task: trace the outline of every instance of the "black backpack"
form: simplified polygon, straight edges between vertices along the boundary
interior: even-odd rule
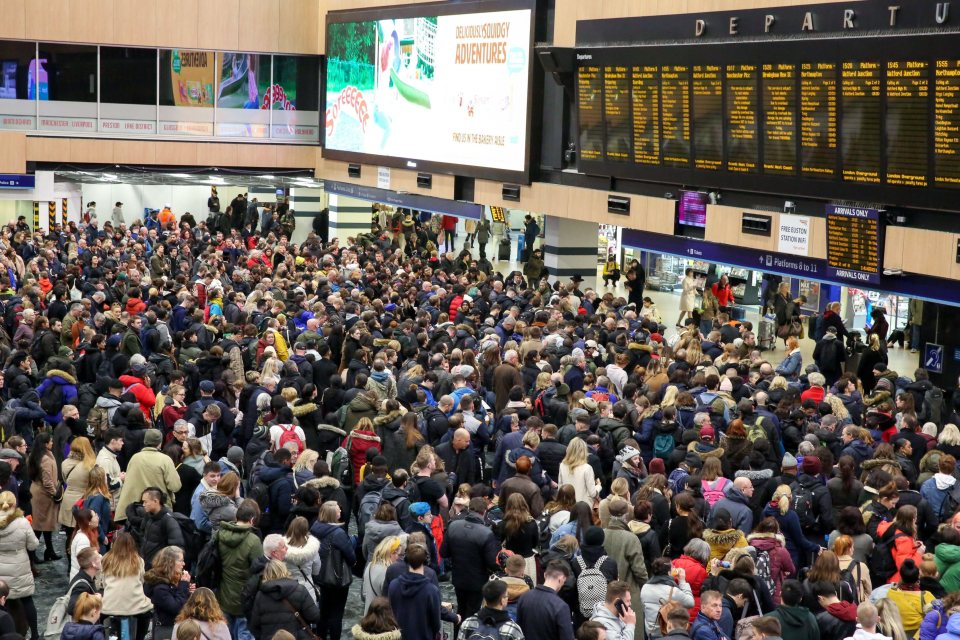
[[[197,557],[197,564],[194,574],[195,582],[198,587],[204,587],[215,590],[219,588],[222,576],[222,559],[219,550],[219,541],[218,536],[216,532],[200,551]]]
[[[207,540],[206,536],[203,532],[199,530],[194,522],[189,516],[176,512],[171,512],[171,515],[175,520],[181,531],[184,541],[184,560],[187,567],[192,567],[194,562],[198,557],[199,551],[203,549]]]
[[[260,509],[261,514],[258,527],[262,530],[269,530],[270,520],[270,495],[269,486],[258,478],[252,484],[246,498],[256,501]]]
[[[892,522],[887,530],[877,539],[873,553],[867,558],[867,564],[873,584],[886,584],[897,571],[897,567],[893,555],[896,539],[907,535],[896,530]]]
[[[799,482],[795,482],[791,487],[794,503],[794,509],[800,521],[801,527],[804,531],[810,531],[816,528],[818,520],[815,510],[815,502],[813,490],[800,484]]]
[[[50,331],[45,329],[36,334],[31,344],[30,353],[31,358],[40,365],[45,361],[42,351],[42,346],[41,339]]]
[[[40,400],[40,406],[45,411],[48,416],[53,416],[59,413],[64,405],[63,390],[62,385],[52,382],[45,388]]]

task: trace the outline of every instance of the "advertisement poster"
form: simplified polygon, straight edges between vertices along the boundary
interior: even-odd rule
[[[212,108],[214,104],[215,56],[214,52],[174,49],[161,52],[161,63],[162,83],[166,83],[172,99],[171,106]],[[167,92],[162,90],[161,96]]]
[[[529,69],[530,10],[516,10],[445,16],[330,24],[327,42],[326,144],[329,149],[377,155],[408,157],[411,149],[419,149],[418,159],[518,171],[525,167],[526,131]]]
[[[779,217],[778,242],[777,252],[801,256],[809,255],[810,217],[781,214]]]
[[[270,56],[246,53],[226,52],[217,54],[220,61],[220,74],[217,104],[219,108],[246,109],[261,109],[261,98],[267,94],[270,77]]]

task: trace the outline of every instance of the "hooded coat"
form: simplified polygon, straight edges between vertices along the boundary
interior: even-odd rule
[[[440,632],[440,593],[438,587],[423,574],[408,572],[390,582],[389,599],[404,640],[434,640]],[[416,602],[417,606],[409,606],[410,602]]]
[[[781,636],[783,640],[821,640],[816,617],[806,608],[799,606],[780,605],[769,615],[778,619],[781,624]]]
[[[28,553],[32,553],[39,545],[37,537],[20,509],[16,509],[0,514],[0,578],[6,582],[10,589],[10,599],[17,599],[34,595],[35,586]]]
[[[78,390],[76,378],[71,374],[65,371],[58,369],[52,369],[47,372],[46,377],[37,388],[37,393],[42,400],[48,387],[52,385],[60,386],[62,402],[60,404],[60,410],[55,413],[47,415],[45,419],[49,424],[56,425],[62,421],[62,407],[69,404],[76,404],[78,397]]]
[[[710,560],[717,559],[722,560],[731,549],[748,546],[747,541],[742,531],[738,529],[730,529],[721,531],[717,531],[712,529],[704,529],[703,539],[709,544],[711,551]]]
[[[314,624],[320,621],[320,611],[306,589],[293,578],[282,578],[261,584],[248,617],[248,627],[254,638],[272,638],[277,631],[285,630],[299,640],[312,640],[313,636],[301,627],[299,620],[292,613],[296,610],[307,624]]]
[[[774,591],[771,595],[776,606],[781,604],[781,589],[783,581],[797,575],[797,570],[788,551],[785,547],[785,539],[781,534],[761,533],[753,533],[747,536],[748,545],[754,547],[758,555],[763,552],[768,553],[770,560],[770,572],[774,585]]]

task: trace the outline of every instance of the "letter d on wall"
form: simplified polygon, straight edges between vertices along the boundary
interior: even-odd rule
[[[697,19],[695,22],[695,36],[698,37],[702,36],[705,31],[705,21],[702,19]]]

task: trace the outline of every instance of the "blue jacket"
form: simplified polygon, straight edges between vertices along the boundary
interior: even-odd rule
[[[776,374],[781,375],[791,380],[796,380],[802,369],[802,356],[799,350],[795,350],[786,357],[775,370]]]
[[[439,634],[441,626],[440,611],[440,593],[438,587],[420,573],[407,572],[390,583],[388,595],[396,619],[404,640],[434,640]]]
[[[702,612],[698,612],[690,631],[690,637],[694,640],[730,640],[728,635],[724,633],[719,621],[715,621],[705,616]],[[728,609],[724,611],[729,615]]]
[[[68,621],[63,628],[60,636],[61,640],[107,640],[107,636],[103,624],[93,624],[82,622],[78,623],[72,621]]]
[[[934,640],[941,634],[947,631],[947,625],[949,616],[944,615],[942,600],[938,599],[932,603],[932,609],[925,614],[919,630],[918,640]]]
[[[352,566],[356,560],[353,543],[341,525],[315,521],[310,531],[321,543],[320,554],[321,558],[326,557],[331,547],[336,548],[341,554],[345,562]]]
[[[938,635],[936,640],[960,640],[960,616],[952,614],[946,624],[946,632]],[[926,624],[926,617],[925,617],[922,624]]]
[[[52,425],[56,425],[60,423],[62,419],[62,407],[68,404],[77,405],[78,392],[75,378],[67,373],[58,369],[52,369],[47,373],[47,377],[40,384],[37,388],[37,392],[42,401],[45,390],[53,384],[61,386],[62,397],[61,410],[54,414],[50,414],[46,415],[45,420]]]
[[[523,632],[525,640],[574,640],[570,608],[553,590],[543,585],[539,585],[524,594],[519,598],[517,609],[517,622]]]
[[[259,479],[268,486],[270,511],[269,528],[271,533],[282,533],[292,506],[291,500],[296,490],[293,478],[292,468],[280,465],[274,466],[268,465],[259,473]]]
[[[943,520],[945,515],[950,515],[949,513],[945,514],[942,513],[945,503],[949,494],[953,491],[956,486],[956,480],[945,489],[938,488],[936,474],[922,484],[920,490],[921,496],[926,500],[930,507],[931,511],[937,519],[938,522]]]
[[[785,547],[791,555],[795,566],[804,566],[799,563],[800,552],[818,552],[820,547],[806,538],[803,533],[798,515],[791,509],[785,514],[781,514],[779,508],[767,504],[763,512],[763,518],[773,516],[777,521],[784,536],[786,543]]]

